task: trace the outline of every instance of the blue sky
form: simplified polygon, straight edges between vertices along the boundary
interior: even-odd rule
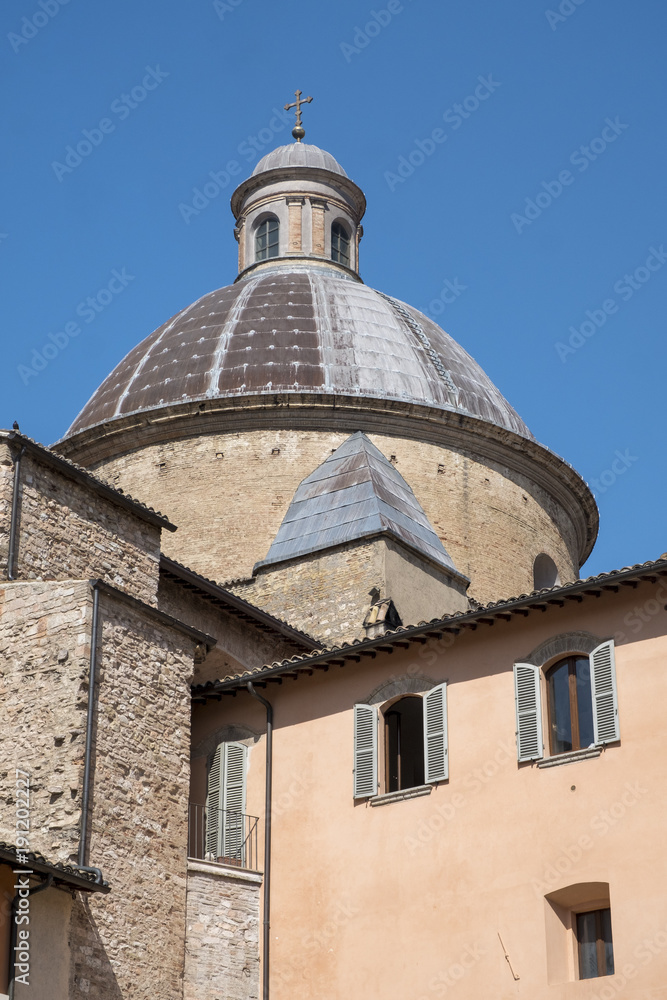
[[[478,360],[541,441],[568,460],[593,487],[602,516],[599,540],[584,575],[654,558],[667,549],[665,525],[665,304],[667,300],[667,207],[665,201],[665,6],[654,0],[631,6],[618,0],[479,2],[304,0],[117,0],[112,4],[80,0],[6,0],[0,13],[5,128],[0,226],[3,383],[0,427],[19,419],[22,431],[47,444],[59,439],[99,383],[127,352],[173,313],[237,275],[229,196],[263,153],[292,139],[277,113],[298,88],[316,99],[304,112],[307,140],[332,152],[368,196],[360,267],[365,282],[427,311]],[[205,184],[211,197],[195,214],[184,209]]]

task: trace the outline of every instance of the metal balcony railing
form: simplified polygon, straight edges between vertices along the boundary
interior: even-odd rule
[[[188,839],[188,857],[201,860],[208,860],[257,871],[258,852],[257,843],[258,818],[244,814],[221,809],[214,811],[208,810],[204,805],[189,803]]]

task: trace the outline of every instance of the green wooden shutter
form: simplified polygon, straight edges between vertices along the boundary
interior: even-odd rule
[[[354,798],[363,798],[377,794],[378,784],[377,733],[377,710],[372,706],[357,703],[354,707]]]
[[[206,855],[213,855],[216,859],[219,854],[220,826],[220,811],[221,807],[220,798],[221,768],[221,760],[224,744],[220,744],[216,749],[210,767],[208,775],[206,806]]]
[[[247,746],[239,743],[222,743],[216,749],[209,769],[206,808],[206,852],[214,858],[225,857],[243,862]]]
[[[423,698],[424,728],[424,762],[425,782],[430,783],[448,780],[448,745],[447,720],[446,683],[442,683],[426,693]]]
[[[593,708],[594,740],[597,746],[619,740],[620,736],[618,717],[617,694],[615,666],[614,641],[609,640],[596,647],[590,655],[590,670]]]
[[[514,670],[518,758],[519,762],[543,758],[543,742],[540,691],[540,668],[527,663],[514,663]]]
[[[222,786],[222,856],[243,862],[245,809],[246,765],[247,747],[239,743],[225,743],[224,748],[224,778]]]

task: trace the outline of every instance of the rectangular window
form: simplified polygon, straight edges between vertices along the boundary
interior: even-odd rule
[[[610,908],[606,908],[576,914],[576,931],[580,979],[590,979],[614,974],[614,966]]]

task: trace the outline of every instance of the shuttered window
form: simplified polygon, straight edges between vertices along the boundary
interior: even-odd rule
[[[447,780],[448,774],[447,708],[446,701],[446,683],[442,683],[425,694],[423,698],[424,728],[424,742],[425,782],[430,783]]]
[[[602,642],[588,657],[573,653],[550,668],[546,676],[551,754],[555,755],[592,746],[600,746],[620,740],[614,648],[614,640]],[[526,663],[515,663],[514,668],[518,761],[539,760],[544,754],[540,690],[541,667]]]
[[[247,748],[243,743],[221,743],[216,749],[209,769],[206,808],[206,846],[207,854],[215,859],[222,858],[242,862],[244,846],[244,826]]]
[[[357,703],[354,707],[354,798],[361,798],[376,795],[378,787],[377,730],[377,710],[372,706]]]
[[[619,740],[620,736],[618,714],[614,646],[613,639],[598,646],[590,655],[594,734],[595,743],[601,745]]]
[[[527,663],[514,663],[517,745],[518,758],[519,762],[540,759],[543,755],[543,743],[539,681],[540,677],[540,668]]]

